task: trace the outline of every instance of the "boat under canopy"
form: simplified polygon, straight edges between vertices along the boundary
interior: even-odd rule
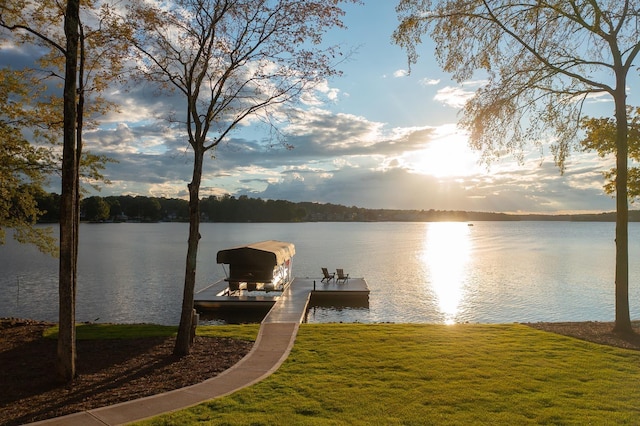
[[[278,321],[286,317],[304,315],[310,302],[316,306],[347,306],[368,307],[369,290],[363,278],[352,278],[340,284],[320,281],[318,287],[315,279],[294,279],[292,273],[292,258],[295,253],[295,247],[292,243],[270,240],[222,250],[217,253],[216,259],[217,263],[230,266],[229,272],[225,266],[225,279],[220,280],[197,292],[194,296],[194,307],[207,320],[223,320],[228,323],[261,322],[277,306],[274,317]]]
[[[292,281],[292,258],[295,253],[295,247],[293,243],[269,240],[238,247],[222,250],[217,253],[217,264],[229,264],[229,276],[225,279],[229,284],[229,291],[236,291],[241,289],[252,290],[263,290],[268,291],[281,290]]]

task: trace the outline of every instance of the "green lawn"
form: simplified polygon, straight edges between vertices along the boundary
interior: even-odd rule
[[[262,382],[228,396],[168,415],[160,416],[142,423],[156,425],[214,424],[219,425],[301,425],[354,424],[367,425],[524,424],[638,424],[640,417],[640,353],[598,345],[532,329],[522,325],[476,325],[302,324],[292,353],[279,370]],[[238,328],[239,335],[246,335],[251,328]],[[225,326],[225,333],[232,333],[233,326]],[[201,327],[200,332],[206,333],[209,327]]]
[[[81,323],[76,326],[77,340],[107,339],[123,339],[157,337],[170,337],[177,334],[177,326],[166,326],[151,324],[109,324]],[[259,330],[259,324],[246,324],[242,325],[207,326],[197,328],[197,335],[216,337],[225,337],[255,341]],[[57,338],[58,330],[58,325],[45,329],[43,336],[50,338]]]

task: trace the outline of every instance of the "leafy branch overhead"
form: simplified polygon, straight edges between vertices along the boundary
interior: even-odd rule
[[[292,106],[307,96],[314,96],[313,89],[339,73],[335,67],[340,51],[338,46],[322,46],[323,35],[329,28],[342,27],[340,3],[357,2],[357,0],[176,0],[169,4],[156,5],[138,0],[130,2],[121,26],[131,29],[126,42],[132,46],[137,77],[153,82],[160,89],[177,91],[184,99],[183,119],[187,142],[193,151],[193,168],[189,189],[189,232],[182,311],[174,354],[181,356],[188,354],[191,343],[191,330],[200,219],[200,189],[204,167],[204,154],[219,145],[243,120],[256,119],[271,124],[286,120],[285,105]]]
[[[161,90],[176,90],[188,99],[184,119],[190,143],[198,145],[198,149],[209,150],[222,141],[241,121],[250,115],[268,122],[284,113],[277,106],[296,101],[326,79],[338,75],[335,57],[341,57],[338,46],[321,46],[322,32],[332,26],[341,27],[342,10],[332,1],[307,1],[182,0],[174,2],[169,8],[152,7],[144,2],[132,2],[124,25],[133,29],[130,41],[133,46],[137,63],[136,76],[155,82]]]
[[[609,117],[603,118],[596,118],[586,117],[582,120],[581,125],[587,133],[581,142],[582,146],[585,151],[593,150],[597,152],[599,156],[603,158],[616,153],[616,124],[614,119]],[[638,163],[640,163],[640,108],[627,107],[629,120],[628,129],[628,140],[629,148],[628,157]],[[640,166],[629,167],[628,176],[628,197],[631,202],[640,197]],[[602,173],[607,181],[604,187],[606,193],[611,195],[615,194],[616,167]]]
[[[48,252],[56,252],[50,230],[34,228],[33,223],[47,212],[34,210],[34,194],[39,194],[51,175],[60,175],[62,166],[63,105],[60,86],[65,82],[66,37],[60,19],[66,14],[65,5],[50,0],[4,1],[0,6],[0,38],[8,45],[17,45],[32,53],[31,64],[23,69],[5,68],[1,71],[2,99],[3,155],[8,156],[0,164],[0,173],[3,177],[3,199],[9,199],[9,194],[19,192],[22,208],[9,214],[6,209],[2,211],[0,225],[17,229],[16,237],[23,242],[29,242]],[[114,161],[104,156],[81,151],[83,131],[97,128],[101,116],[111,110],[117,109],[115,104],[106,100],[101,93],[115,81],[121,81],[123,68],[121,54],[114,47],[113,27],[108,26],[109,9],[106,3],[83,2],[81,23],[77,101],[78,116],[74,127],[79,151],[78,166],[80,179],[96,188],[98,184],[109,183],[102,174],[106,164]],[[16,168],[19,162],[30,169],[18,172]]]
[[[55,132],[49,131],[49,125],[46,121],[46,117],[50,117],[51,111],[46,103],[32,104],[34,89],[38,96],[45,88],[28,71],[16,71],[7,68],[0,70],[0,149],[0,244],[4,243],[6,227],[14,230],[14,238],[21,242],[34,244],[43,252],[56,253],[55,241],[50,228],[40,228],[35,225],[44,212],[38,208],[36,199],[45,192],[41,189],[46,184],[51,173],[58,169],[54,147]]]
[[[423,35],[428,34],[436,45],[435,56],[441,66],[459,82],[474,78],[483,78],[484,84],[465,104],[459,124],[469,132],[471,146],[482,152],[485,160],[489,161],[508,151],[521,158],[527,144],[542,147],[549,142],[557,164],[563,173],[571,149],[578,149],[584,108],[591,96],[604,95],[613,100],[613,116],[608,134],[613,136],[616,161],[614,186],[616,198],[616,331],[631,331],[628,283],[628,221],[629,175],[634,176],[637,171],[628,167],[630,140],[626,93],[630,73],[637,72],[637,62],[640,51],[640,6],[633,0],[548,1],[532,0],[400,0],[397,10],[400,23],[393,36],[394,41],[407,51],[409,65],[416,62]],[[610,146],[600,145],[602,152],[611,151]],[[598,123],[586,121],[587,128]]]
[[[605,93],[611,95],[624,89],[616,75],[628,75],[640,50],[638,12],[629,1],[581,1],[541,2],[536,0],[464,1],[453,0],[438,2],[411,0],[401,0],[397,8],[401,22],[394,34],[394,41],[407,50],[409,63],[415,63],[419,58],[418,47],[424,34],[430,34],[435,44],[435,57],[444,69],[460,82],[473,78],[483,79],[485,83],[465,106],[460,124],[470,131],[473,147],[481,150],[487,161],[500,156],[505,148],[519,156],[529,143],[541,144],[552,139],[556,163],[563,170],[571,148],[578,148],[579,122],[587,96]]]
[[[42,73],[45,79],[54,78],[56,86],[49,84],[47,88],[53,92],[51,106],[43,110],[52,112],[51,116],[35,116],[46,123],[48,137],[59,143],[61,193],[60,198],[59,245],[59,318],[60,332],[58,338],[56,372],[60,382],[71,383],[75,377],[76,346],[75,341],[75,316],[80,208],[80,169],[86,166],[91,179],[100,178],[102,156],[86,156],[83,152],[83,138],[85,127],[98,124],[94,119],[115,106],[99,94],[115,81],[120,81],[123,59],[117,48],[113,35],[120,33],[108,25],[113,23],[108,5],[97,0],[60,2],[53,0],[10,0],[0,3],[0,39],[8,45],[29,46],[33,54],[31,70],[47,70]],[[38,126],[21,127],[9,137],[23,139],[29,144],[37,146]],[[14,216],[20,219],[19,225],[31,233],[34,229],[29,217]],[[42,103],[36,93],[24,105]],[[21,191],[21,186],[14,182],[11,191]],[[31,181],[34,187],[39,190],[41,182]],[[38,113],[38,108],[24,114]],[[35,211],[36,217],[44,212]]]

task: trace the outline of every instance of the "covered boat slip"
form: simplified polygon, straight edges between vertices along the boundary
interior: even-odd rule
[[[266,312],[262,322],[279,322],[288,321],[303,322],[309,305],[320,304],[318,305],[330,304],[334,306],[368,306],[369,295],[370,291],[364,278],[350,278],[346,283],[322,283],[319,278],[295,278],[291,284],[282,292],[272,292],[273,296],[252,296],[250,291],[247,295],[239,296],[222,296],[218,294],[226,288],[226,282],[222,280],[196,293],[194,300],[197,311],[202,313],[213,312],[219,314],[235,314],[234,317],[241,317],[245,313],[257,310]]]
[[[242,319],[243,314],[248,317],[272,318],[284,315],[302,320],[309,304],[317,298],[325,303],[335,300],[341,306],[351,306],[355,299],[358,306],[368,305],[369,290],[364,278],[348,278],[343,281],[323,282],[321,278],[313,279],[294,279],[292,275],[292,258],[296,252],[293,243],[270,240],[218,251],[216,258],[218,264],[229,264],[229,274],[225,278],[194,294],[194,305],[197,311],[204,314],[210,314],[220,317],[233,317]]]
[[[229,264],[229,273],[227,278],[229,293],[242,290],[282,291],[292,280],[292,258],[295,254],[295,246],[291,243],[272,240],[268,240],[243,246],[222,250],[217,253],[217,264]]]

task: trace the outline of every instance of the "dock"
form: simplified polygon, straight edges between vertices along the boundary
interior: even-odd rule
[[[221,280],[197,292],[194,296],[195,309],[204,311],[229,308],[255,308],[264,307],[271,308],[274,304],[281,292],[271,292],[272,296],[267,296],[263,294],[256,296],[247,295],[237,296],[219,296],[228,286],[228,282]]]
[[[263,323],[304,322],[309,305],[356,306],[368,306],[369,288],[364,278],[350,278],[344,282],[332,280],[328,282],[322,282],[320,278],[295,278],[283,292],[274,291],[269,293],[252,296],[250,291],[247,295],[237,296],[218,296],[228,286],[224,280],[217,282],[195,294],[194,303],[196,310],[201,313],[217,313],[221,316],[230,315],[235,318],[242,317],[246,312],[258,313]]]

